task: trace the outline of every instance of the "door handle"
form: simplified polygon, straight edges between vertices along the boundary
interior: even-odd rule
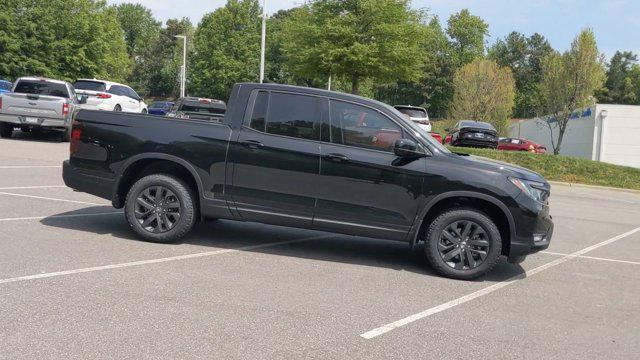
[[[262,142],[254,140],[247,140],[240,143],[244,146],[253,149],[259,149],[264,147],[264,145]]]
[[[327,160],[335,162],[345,162],[349,161],[349,159],[346,155],[335,153],[329,153],[331,154],[327,154],[323,157]]]

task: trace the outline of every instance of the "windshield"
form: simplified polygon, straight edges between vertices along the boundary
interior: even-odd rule
[[[417,108],[409,108],[397,107],[396,109],[400,112],[414,118],[426,118],[427,114],[426,110]]]
[[[165,102],[161,102],[157,101],[151,104],[150,108],[165,108],[170,106],[170,103]]]
[[[419,137],[427,142],[440,151],[444,153],[452,153],[445,146],[433,138],[430,133],[426,131],[420,127],[415,123],[406,118],[402,113],[395,108],[386,104],[382,103],[388,110],[393,112],[400,118],[414,131],[413,135]]]
[[[67,98],[69,98],[69,93],[68,93],[66,85],[62,83],[57,83],[51,82],[44,80],[20,80],[17,84],[14,92],[17,93],[44,95]]]
[[[12,83],[8,82],[0,81],[0,90],[5,90],[10,91],[12,86]]]
[[[81,81],[76,81],[74,84],[74,88],[77,90],[81,90],[98,91],[102,92],[106,91],[106,87],[105,83],[101,82],[91,81],[87,81],[79,80]]]

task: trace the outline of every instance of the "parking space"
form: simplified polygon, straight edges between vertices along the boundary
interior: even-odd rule
[[[18,135],[16,140],[0,140],[0,305],[0,358],[92,358],[106,356],[117,358],[480,358],[634,358],[640,350],[640,301],[640,194],[636,193],[557,185],[552,188],[552,211],[556,228],[551,248],[516,265],[500,262],[488,277],[468,282],[439,278],[429,269],[419,248],[412,251],[406,244],[250,223],[218,221],[201,224],[181,243],[168,245],[140,242],[129,230],[121,211],[111,208],[108,201],[62,187],[60,162],[67,156],[68,144]]]

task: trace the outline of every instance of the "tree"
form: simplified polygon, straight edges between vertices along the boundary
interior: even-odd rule
[[[130,64],[122,34],[122,30],[117,22],[115,12],[111,7],[107,7],[104,2],[87,0],[15,0],[0,2],[0,77],[15,78],[27,75],[45,76],[72,81],[78,78],[89,77],[101,77],[123,82],[130,71]]]
[[[640,90],[640,84],[638,77],[638,73],[640,69],[637,64],[638,58],[636,54],[627,51],[623,52],[617,51],[611,59],[608,65],[608,69],[606,75],[606,80],[604,88],[599,91],[597,95],[598,100],[606,103],[629,104],[634,104],[638,103],[638,90]]]
[[[315,0],[294,11],[284,26],[285,37],[283,52],[294,74],[303,78],[315,78],[319,77],[337,79],[345,78],[351,82],[351,92],[356,94],[360,92],[360,83],[366,79],[375,79],[381,82],[391,82],[397,80],[413,80],[419,78],[422,59],[418,56],[423,27],[421,23],[424,14],[410,9],[408,0],[363,0],[355,1],[333,0]]]
[[[540,86],[543,101],[540,107],[540,112],[553,115],[544,119],[551,134],[552,145],[556,156],[560,152],[564,135],[569,121],[574,110],[585,107],[594,102],[593,94],[602,87],[605,76],[603,65],[603,57],[598,51],[594,33],[589,28],[581,32],[573,41],[570,49],[564,53],[553,52],[544,59],[542,66],[543,77]]]
[[[472,15],[468,9],[464,9],[459,12],[450,16],[448,22],[447,33],[451,39],[451,45],[453,49],[452,56],[454,56],[454,60],[459,67],[469,63],[475,59],[484,56],[484,52],[485,38],[488,33],[488,25],[482,18]]]
[[[514,105],[515,91],[515,82],[510,69],[506,67],[500,67],[494,61],[477,59],[458,70],[454,77],[454,94],[451,112],[452,117],[456,119],[467,119],[479,121],[485,121],[491,123],[501,135],[506,135],[508,123]]]
[[[542,72],[541,65],[543,58],[553,51],[552,47],[542,35],[536,33],[528,38],[517,32],[512,32],[504,39],[498,40],[488,51],[488,57],[497,62],[499,66],[508,66],[513,72],[517,87],[514,114],[516,117],[523,118],[533,117],[537,115],[536,111],[541,100],[539,85],[542,78]]]
[[[246,81],[257,81],[259,76],[260,40],[260,21],[261,10],[257,0],[229,0],[225,6],[205,15],[199,25],[194,36],[194,52],[191,57],[189,78],[190,82],[190,88],[189,92],[195,95],[223,99],[227,98],[234,83]]]

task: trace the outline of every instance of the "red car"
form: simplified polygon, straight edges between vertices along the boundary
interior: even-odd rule
[[[501,138],[498,143],[498,150],[513,151],[526,151],[539,154],[545,154],[547,151],[546,147],[526,139],[514,138]]]
[[[440,133],[434,132],[430,132],[430,134],[434,139],[440,143],[442,143],[442,135],[441,137]]]

